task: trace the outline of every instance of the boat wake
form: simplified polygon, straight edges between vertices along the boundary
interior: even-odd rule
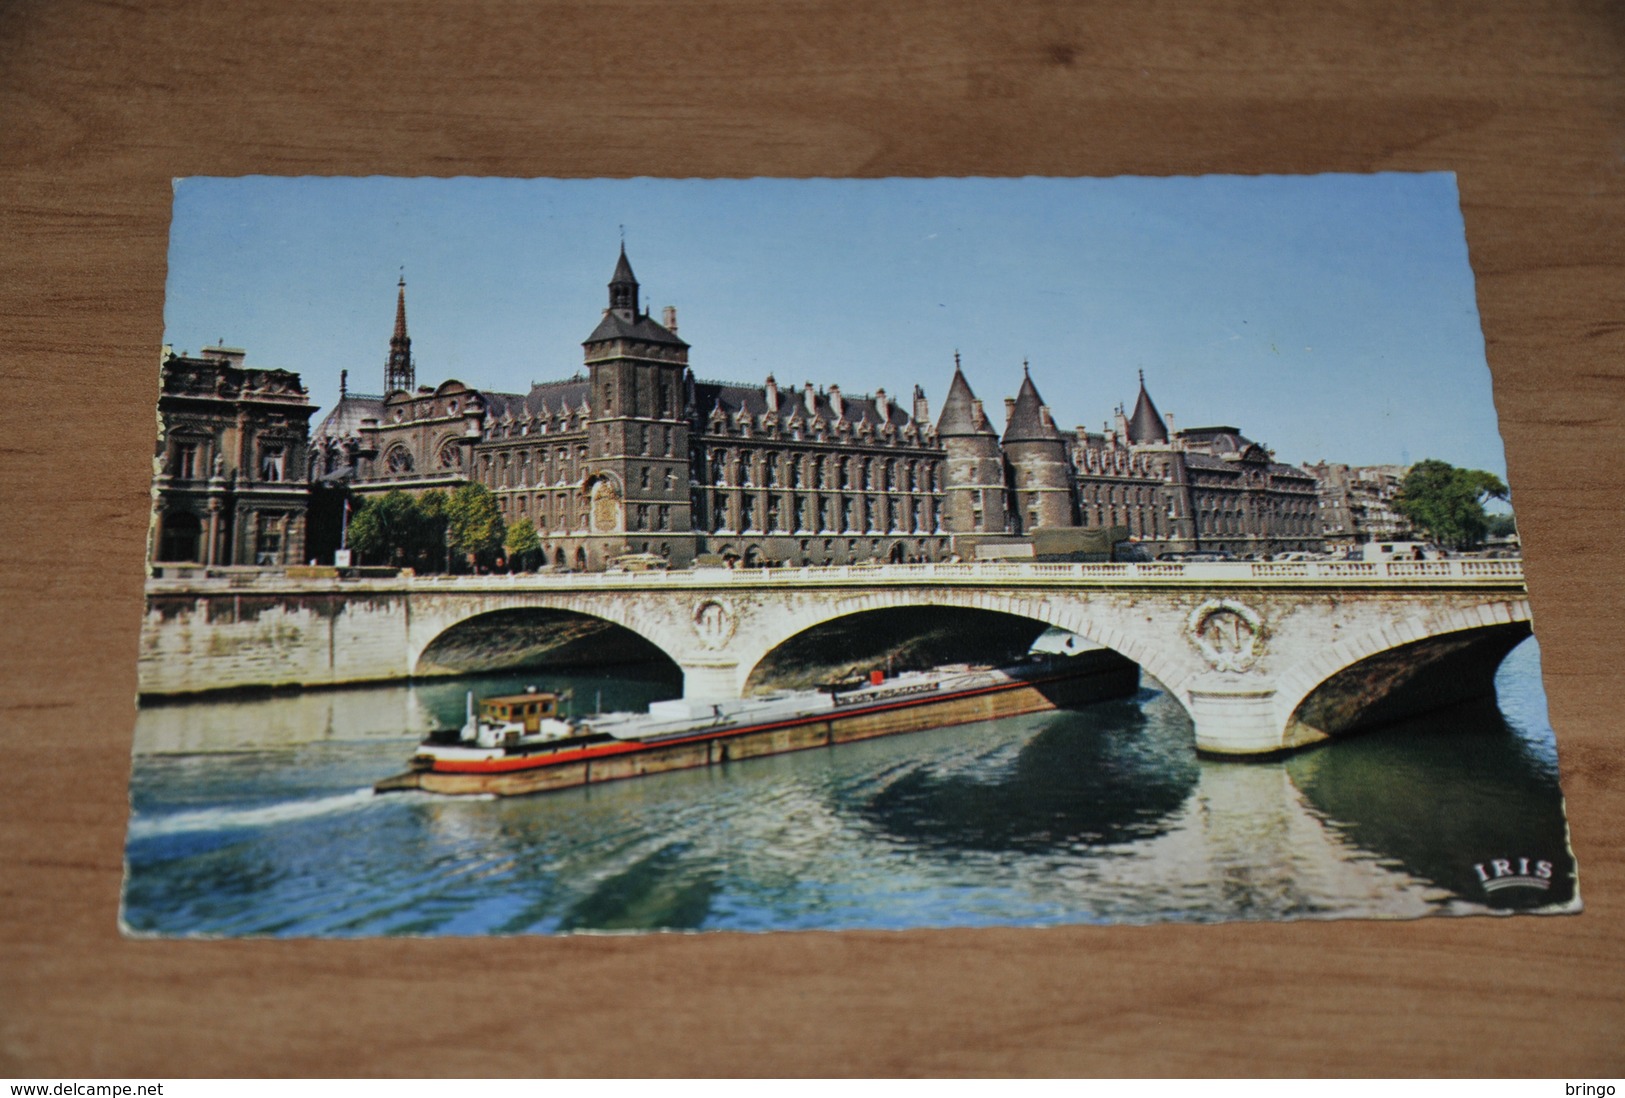
[[[129,841],[173,835],[262,828],[288,822],[355,811],[376,803],[376,796],[370,786],[350,792],[316,799],[281,802],[247,808],[219,807],[152,817],[132,816],[128,834]]]

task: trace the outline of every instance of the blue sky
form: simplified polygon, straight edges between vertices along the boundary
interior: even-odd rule
[[[959,350],[970,384],[1002,425],[1002,398],[1017,391],[1023,359],[1060,425],[1099,429],[1119,403],[1132,406],[1142,368],[1153,398],[1178,426],[1235,425],[1288,461],[1402,462],[1432,457],[1505,475],[1454,176],[1443,173],[1281,177],[897,180],[601,180],[194,178],[176,183],[165,322],[166,343],[193,352],[220,339],[247,350],[249,364],[298,370],[322,408],[337,400],[339,370],[348,368],[352,391],[379,392],[402,267],[419,383],[454,377],[474,386],[513,392],[578,370],[583,339],[599,320],[622,231],[649,310],[674,305],[699,378],[824,386],[907,395],[920,383],[938,412]]]

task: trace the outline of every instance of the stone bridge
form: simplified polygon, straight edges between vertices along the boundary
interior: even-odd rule
[[[1198,749],[1221,754],[1264,754],[1492,690],[1495,666],[1531,629],[1520,561],[1122,564],[974,563],[787,569],[341,580],[259,574],[149,582],[140,664],[142,697],[246,687],[334,685],[457,673],[475,668],[449,657],[462,630],[499,621],[520,647],[586,624],[622,639],[628,652],[657,650],[680,668],[687,697],[739,697],[776,649],[822,626],[874,612],[940,608],[973,628],[997,615],[1066,630],[1134,661],[1183,704],[1193,719]]]

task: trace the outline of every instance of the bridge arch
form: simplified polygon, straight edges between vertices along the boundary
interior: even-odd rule
[[[1359,698],[1360,726],[1368,724],[1371,707],[1383,695],[1407,683],[1411,672],[1428,673],[1427,662],[1450,656],[1479,641],[1484,654],[1470,666],[1451,665],[1468,676],[1433,694],[1445,704],[1490,685],[1496,668],[1507,653],[1531,633],[1531,616],[1527,598],[1447,610],[1434,616],[1367,630],[1327,645],[1313,657],[1294,666],[1281,675],[1276,686],[1276,709],[1283,731],[1283,746],[1290,747],[1343,731],[1347,727],[1336,714],[1336,699],[1316,697],[1338,684],[1344,692],[1365,691]],[[1392,668],[1380,667],[1379,657],[1395,653]],[[1345,681],[1364,667],[1367,673],[1361,683]]]
[[[542,595],[520,595],[452,603],[449,614],[419,613],[414,623],[407,667],[414,677],[504,670],[555,664],[663,662],[679,667],[679,650],[660,629],[652,629],[618,603],[599,601],[589,606],[573,605],[580,600]]]
[[[1188,709],[1187,697],[1176,685],[1190,679],[1189,655],[1182,646],[1153,644],[1090,616],[1088,599],[1049,599],[1041,593],[1012,589],[919,588],[885,589],[841,597],[800,599],[787,613],[774,615],[771,629],[756,630],[750,638],[737,638],[739,686],[742,693],[765,660],[788,642],[820,626],[872,611],[941,608],[988,612],[1063,629],[1130,659],[1159,681]]]

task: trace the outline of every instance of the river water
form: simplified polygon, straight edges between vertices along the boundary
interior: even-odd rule
[[[400,770],[424,731],[461,722],[465,689],[488,695],[528,685],[574,689],[578,704],[625,710],[677,693],[677,684],[619,674],[500,677],[143,708],[136,731],[123,922],[133,934],[224,936],[466,935],[670,929],[786,930],[1357,917],[1575,910],[1579,904],[1534,640],[1509,656],[1497,680],[1500,704],[1465,707],[1265,762],[1199,760],[1185,712],[1150,679],[1134,699],[527,797],[455,800],[417,792],[373,795],[370,784]],[[1494,887],[1497,859],[1509,873],[1547,883]]]

